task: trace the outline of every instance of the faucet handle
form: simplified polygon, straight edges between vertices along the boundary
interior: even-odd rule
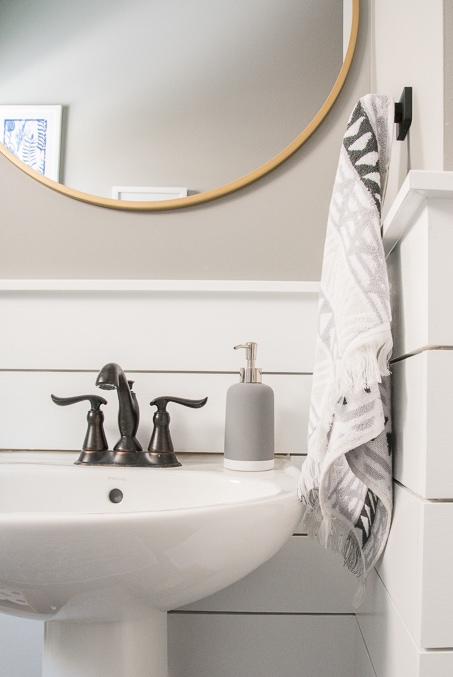
[[[107,404],[107,400],[100,396],[96,394],[92,395],[84,395],[68,397],[63,398],[53,395],[50,396],[54,403],[60,406],[65,406],[69,405],[83,401],[90,401],[91,407],[93,409],[98,410],[102,404]]]
[[[198,400],[194,400],[170,396],[162,396],[151,400],[150,406],[156,406],[157,410],[153,416],[154,427],[148,448],[148,452],[151,454],[156,466],[169,467],[181,466],[175,454],[169,428],[170,416],[166,409],[167,403],[172,402],[193,408],[199,408],[205,405],[207,401],[208,397]]]
[[[59,406],[68,406],[83,401],[89,401],[91,406],[87,416],[88,425],[85,438],[82,447],[82,452],[75,464],[91,464],[97,461],[109,447],[105,435],[103,425],[104,419],[104,415],[100,408],[102,404],[107,404],[107,400],[98,395],[85,395],[62,398],[51,394],[52,401]]]
[[[152,400],[150,403],[151,406],[155,405],[159,411],[165,411],[168,402],[173,402],[185,406],[193,408],[200,408],[206,404],[208,397],[199,400],[195,400],[177,397],[169,396],[162,396]]]

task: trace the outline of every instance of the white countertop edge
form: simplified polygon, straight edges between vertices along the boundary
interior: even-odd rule
[[[406,177],[395,200],[390,209],[383,225],[383,237],[386,256],[388,256],[398,242],[403,236],[407,229],[411,226],[414,219],[426,203],[427,199],[453,199],[453,171],[410,170]]]
[[[0,291],[76,291],[127,292],[131,291],[156,292],[234,292],[319,294],[319,282],[313,281],[284,281],[196,280],[160,280],[86,279],[0,279]]]

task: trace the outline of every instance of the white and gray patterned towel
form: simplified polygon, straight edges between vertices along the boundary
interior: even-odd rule
[[[363,598],[367,575],[381,554],[386,542],[390,526],[392,506],[392,473],[389,370],[388,363],[392,347],[390,305],[387,273],[381,234],[381,202],[385,188],[390,154],[394,104],[387,96],[369,95],[362,98],[352,112],[343,141],[329,212],[320,289],[318,329],[308,432],[308,456],[302,468],[298,496],[306,506],[304,520],[308,533],[327,548],[341,554],[347,567],[361,579],[355,602],[358,606]]]

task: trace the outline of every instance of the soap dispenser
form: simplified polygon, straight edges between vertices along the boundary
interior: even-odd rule
[[[233,385],[227,390],[225,432],[224,461],[224,467],[228,469],[248,471],[260,471],[269,470],[274,467],[274,397],[273,390],[267,385],[262,383],[261,370],[255,366],[257,351],[257,343],[249,342],[244,345],[236,345],[234,349],[246,349],[247,367],[240,369],[240,382]]]

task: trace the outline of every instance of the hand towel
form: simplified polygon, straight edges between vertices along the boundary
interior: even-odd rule
[[[381,555],[389,532],[392,508],[392,465],[389,374],[388,364],[392,348],[391,319],[388,279],[381,232],[381,203],[385,190],[392,139],[394,102],[386,96],[370,94],[360,99],[349,119],[342,146],[329,210],[320,287],[318,325],[308,431],[308,456],[302,467],[298,491],[300,500],[306,505],[304,521],[309,535],[318,539],[324,547],[341,554],[347,567],[360,578],[354,605],[359,606],[364,596],[367,575]]]

